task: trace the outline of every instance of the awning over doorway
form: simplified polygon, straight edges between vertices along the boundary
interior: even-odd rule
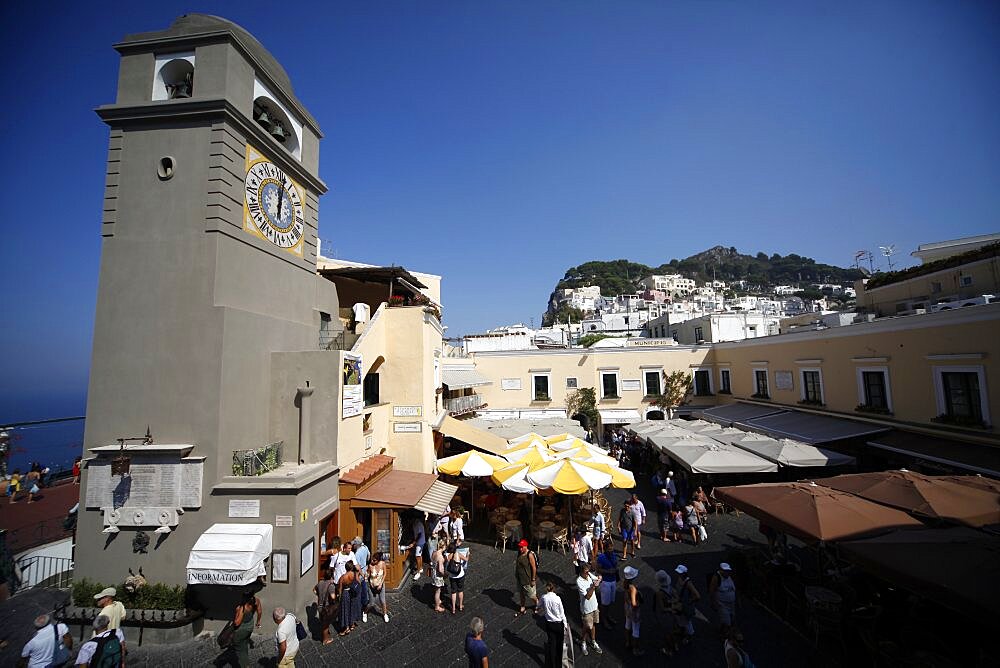
[[[415,509],[426,512],[432,515],[442,515],[454,497],[458,489],[457,485],[449,484],[439,480],[436,480],[420,500],[419,502],[414,505]]]
[[[643,421],[637,410],[621,409],[607,409],[605,410],[600,410],[601,421],[603,425],[620,424],[634,424]]]
[[[488,453],[499,455],[508,448],[508,444],[505,439],[478,428],[464,421],[459,420],[447,415],[443,420],[438,430],[446,436],[459,440]]]
[[[468,388],[492,384],[492,381],[481,374],[473,368],[467,367],[444,367],[442,370],[442,383],[452,390]]]
[[[187,564],[187,584],[198,584],[247,585],[255,582],[259,576],[267,574],[263,561],[271,556],[273,527],[268,524],[226,524],[220,523],[212,526],[201,535],[192,548]]]

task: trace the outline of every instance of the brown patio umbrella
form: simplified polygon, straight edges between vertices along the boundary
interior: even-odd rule
[[[809,541],[833,541],[857,537],[897,528],[922,526],[920,522],[906,513],[842,492],[810,482],[786,482],[715,488],[715,495],[722,500],[741,509],[748,514],[781,531]]]
[[[869,500],[929,518],[951,520],[974,526],[1000,523],[1000,494],[931,476],[905,470],[895,470],[882,472],[851,474],[816,480],[817,484],[853,494]]]
[[[975,488],[995,492],[1000,494],[1000,480],[989,478],[979,475],[967,475],[965,476],[940,476],[940,479]]]

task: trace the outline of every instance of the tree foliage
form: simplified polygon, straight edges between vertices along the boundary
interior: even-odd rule
[[[554,312],[546,312],[542,318],[542,326],[546,327],[551,326],[556,323],[565,323],[569,321],[578,322],[582,321],[585,316],[584,312],[567,304],[563,304]]]
[[[588,348],[597,342],[610,337],[606,334],[594,333],[583,335],[578,341],[578,345]]]
[[[663,392],[652,400],[651,404],[666,411],[684,404],[693,387],[693,377],[688,373],[680,369],[669,374],[663,372]]]
[[[598,424],[600,416],[597,407],[596,391],[595,388],[580,388],[567,394],[566,402],[567,414],[571,417],[582,414],[588,419],[588,427]]]
[[[636,292],[638,280],[650,274],[680,274],[700,282],[716,279],[731,282],[743,280],[760,287],[784,284],[795,284],[812,282],[847,283],[863,277],[859,270],[818,263],[814,259],[793,253],[785,256],[760,252],[755,256],[740,254],[735,247],[718,246],[681,260],[673,259],[666,263],[653,267],[623,259],[608,261],[593,261],[568,269],[555,288],[573,288],[595,285],[600,286],[602,295],[609,296]]]

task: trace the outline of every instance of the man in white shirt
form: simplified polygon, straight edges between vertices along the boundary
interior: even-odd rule
[[[341,551],[331,557],[330,567],[333,569],[333,578],[334,582],[339,582],[340,578],[346,573],[346,567],[347,563],[354,561],[354,556],[352,552],[353,546],[350,541],[345,541],[341,546]]]
[[[23,648],[19,665],[29,668],[46,668],[53,662],[57,648],[61,644],[68,650],[72,648],[72,638],[66,625],[61,623],[54,625],[49,614],[37,616],[34,622],[36,633]]]
[[[543,617],[547,639],[545,668],[561,668],[563,659],[567,625],[567,620],[562,602],[555,590],[555,584],[549,580],[546,584],[547,593],[539,599],[537,615]]]
[[[107,658],[121,664],[124,654],[124,635],[120,629],[109,629],[110,621],[106,615],[100,615],[93,621],[94,635],[90,640],[82,644],[74,665],[86,668],[99,661],[103,664]],[[105,640],[112,635],[116,636],[117,644],[112,640]],[[101,648],[100,654],[96,654],[99,647]]]
[[[588,654],[587,640],[589,636],[592,647],[600,655],[603,651],[596,642],[596,628],[600,621],[599,610],[599,594],[597,593],[601,580],[600,575],[592,575],[590,563],[583,563],[581,567],[581,573],[577,579],[576,584],[580,599],[581,619],[583,628],[581,640],[581,648],[584,655]]]
[[[590,564],[593,560],[593,543],[589,533],[584,529],[575,538],[573,548],[578,575],[581,567],[585,563]]]
[[[646,520],[646,511],[644,505],[635,493],[632,496],[632,512],[635,519],[635,529],[636,549],[641,549],[641,532]]]
[[[299,647],[299,641],[296,632],[295,616],[287,613],[284,608],[278,607],[273,610],[273,619],[277,626],[275,637],[277,656],[276,665],[282,668],[294,668],[294,659]]]

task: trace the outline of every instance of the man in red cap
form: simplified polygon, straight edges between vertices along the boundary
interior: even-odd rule
[[[519,553],[515,562],[515,576],[520,597],[520,608],[517,615],[525,614],[526,610],[526,599],[530,599],[533,607],[537,607],[537,592],[536,588],[537,576],[537,561],[533,552],[529,551],[527,540],[522,539],[518,544]]]

